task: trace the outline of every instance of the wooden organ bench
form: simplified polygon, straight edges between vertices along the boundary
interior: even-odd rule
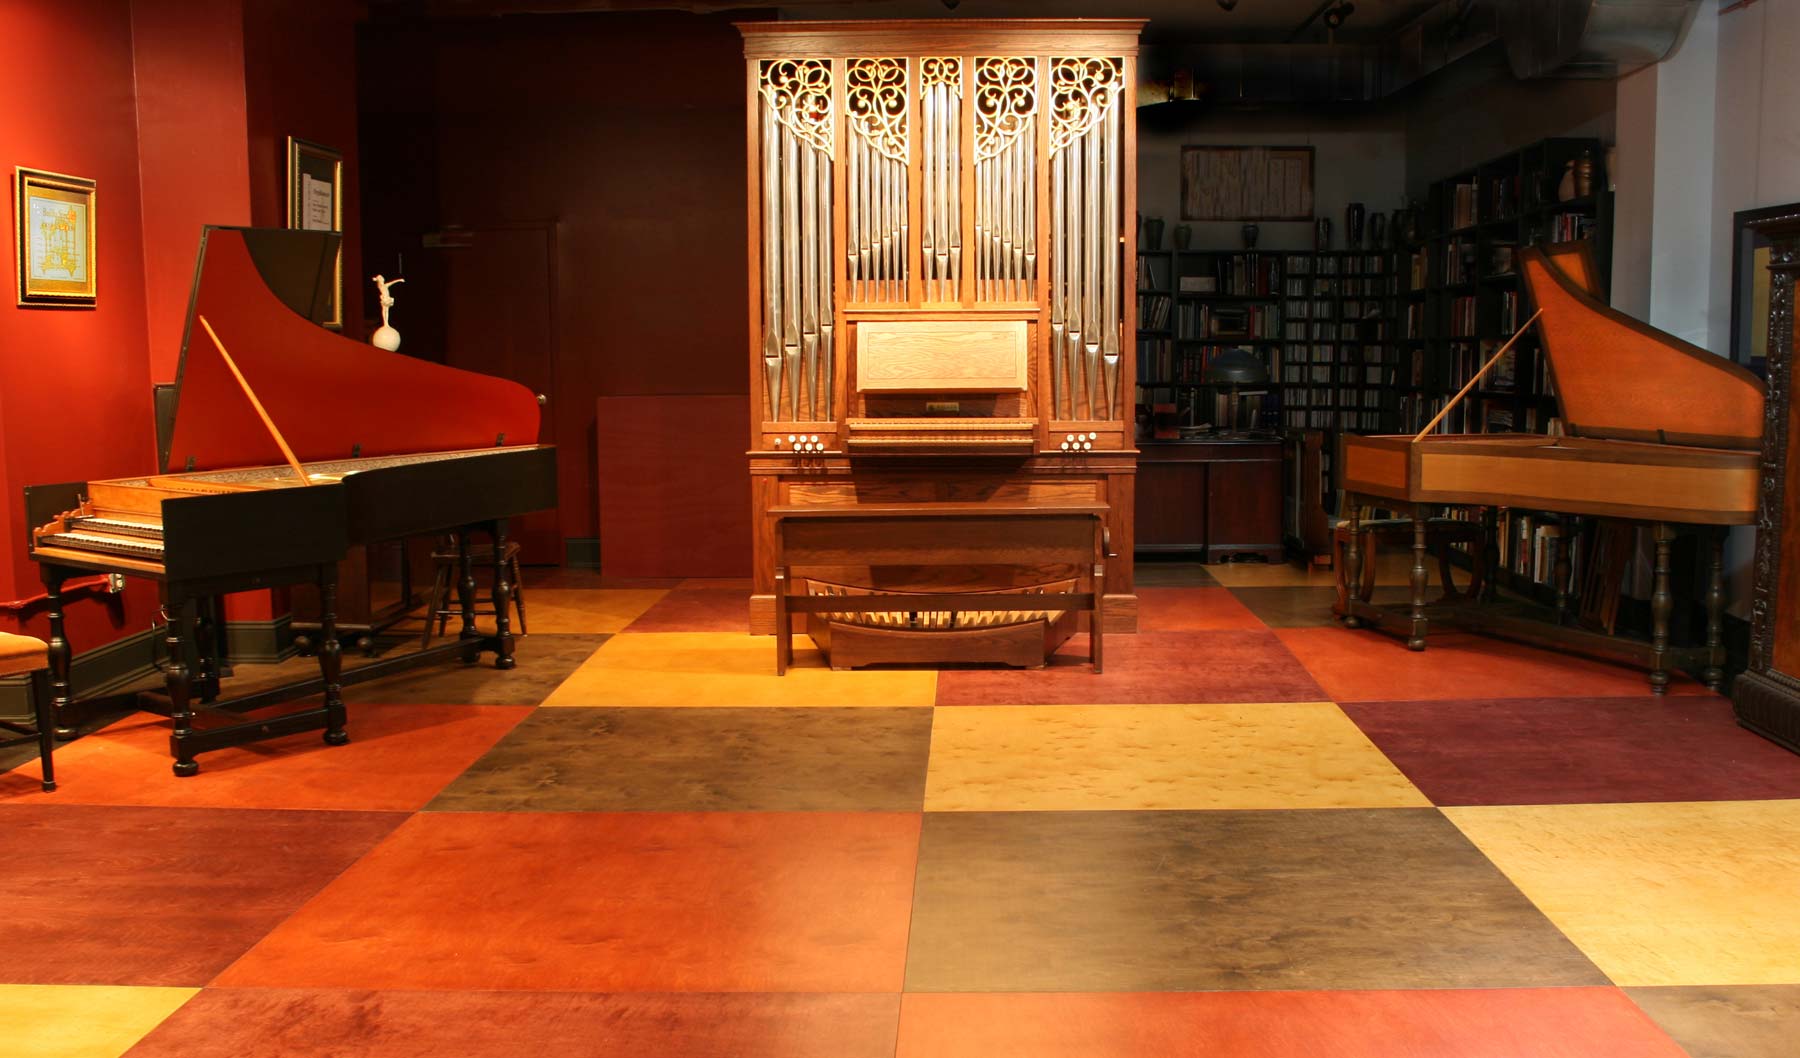
[[[1076,613],[1086,612],[1091,630],[1090,656],[1095,672],[1103,671],[1103,625],[1098,602],[1104,596],[1107,507],[1098,504],[1020,505],[978,504],[905,504],[775,508],[777,673],[784,674],[792,659],[790,614],[806,614],[809,634],[839,670],[880,663],[979,661],[1038,668],[1074,632]],[[1033,569],[1066,569],[1075,575],[1062,584],[1019,590],[908,592],[847,591],[831,582],[809,581],[796,593],[796,570],[853,568],[860,570],[979,567],[1019,563]]]

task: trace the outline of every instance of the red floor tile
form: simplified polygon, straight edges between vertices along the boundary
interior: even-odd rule
[[[703,577],[701,578],[685,578],[676,587],[681,590],[710,589],[726,589],[750,592],[755,584],[752,577]]]
[[[1276,633],[1334,701],[1446,700],[1477,697],[1638,696],[1648,693],[1647,672],[1635,668],[1462,632],[1432,633],[1426,651],[1408,651],[1403,639],[1376,630],[1333,627],[1279,629]],[[1669,690],[1675,694],[1708,694],[1701,684],[1678,674]]]
[[[401,811],[418,810],[532,711],[529,707],[499,706],[351,705],[349,745],[325,746],[317,730],[200,755],[201,774],[181,779],[171,775],[167,718],[139,713],[57,749],[55,756],[60,789],[47,795],[24,769],[0,775],[0,800],[60,804],[122,804],[176,807],[269,808]]]
[[[1161,1058],[1173,1055],[1246,1058],[1685,1058],[1685,1054],[1616,988],[1567,989],[1065,994],[909,994],[903,997],[898,1058]]]
[[[1381,750],[1438,805],[1474,805],[1800,798],[1800,757],[1737,726],[1729,702],[1719,697],[1645,697],[1351,703],[1342,707]]]
[[[747,633],[750,589],[714,588],[691,589],[683,588],[671,591],[626,627],[625,632],[732,632]]]
[[[0,972],[9,983],[202,986],[391,831],[404,817],[398,814],[78,806],[0,805],[0,826],[10,854],[0,860],[0,904],[8,919],[0,938]]]
[[[937,705],[1204,703],[1314,701],[1326,700],[1326,694],[1273,633],[1266,631],[1152,632],[1105,637],[1105,672],[1094,674],[1088,660],[1088,637],[1075,635],[1044,670],[978,668],[946,670],[939,673]]]
[[[899,995],[633,994],[206,989],[153,1031],[130,1052],[132,1058],[243,1058],[254,1055],[279,1055],[285,1058],[493,1058],[646,1058],[650,1056],[713,1058],[892,1058],[898,1013]]]
[[[898,991],[901,983],[920,817],[912,814],[582,813],[441,813],[416,816],[218,979],[225,986],[582,991]]]
[[[1266,626],[1226,588],[1170,588],[1144,587],[1139,589],[1139,632],[1180,631],[1263,630]]]

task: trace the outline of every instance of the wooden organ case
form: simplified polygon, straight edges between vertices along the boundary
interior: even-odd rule
[[[1039,659],[1077,627],[1074,612],[970,613],[975,593],[1089,592],[1106,631],[1136,631],[1132,570],[1135,389],[1135,64],[1141,20],[961,20],[744,23],[748,108],[749,297],[755,586],[749,616],[752,633],[775,632],[777,595],[917,594],[890,613],[812,615],[808,628],[838,668],[878,660],[1017,661],[1020,643],[1039,635]],[[828,566],[786,572],[780,553],[783,523],[805,514],[809,535],[840,511],[851,538],[880,543],[882,512],[902,516],[909,539],[942,538],[942,553],[836,550]],[[1086,566],[1022,537],[1012,554],[966,545],[976,504],[1002,517],[1085,513],[1098,529]],[[936,636],[931,647],[849,655],[855,628],[830,629],[830,617],[879,627],[888,638]],[[1001,657],[983,649],[1008,622],[1038,624]],[[967,652],[952,645],[959,629],[971,636]]]

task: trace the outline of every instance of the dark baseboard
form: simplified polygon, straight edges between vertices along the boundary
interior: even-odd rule
[[[156,672],[156,660],[163,635],[157,630],[147,629],[102,647],[76,655],[71,664],[71,680],[75,696],[79,698],[100,697]],[[22,676],[0,679],[0,718],[30,722],[34,714],[30,701],[27,679]]]
[[[283,615],[270,621],[233,621],[227,623],[227,656],[234,662],[261,663],[275,663],[296,655],[291,627],[291,615]]]
[[[571,568],[579,568],[600,569],[600,548],[598,538],[565,538],[565,565]]]

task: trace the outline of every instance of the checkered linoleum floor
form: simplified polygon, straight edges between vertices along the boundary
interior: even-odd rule
[[[1081,639],[1048,671],[829,672],[810,655],[784,680],[772,676],[772,640],[742,635],[747,586],[726,580],[623,585],[570,573],[531,578],[519,670],[439,668],[351,688],[351,745],[323,748],[313,734],[207,755],[193,780],[169,775],[163,720],[134,714],[59,751],[60,791],[37,794],[35,763],[1,774],[0,1021],[10,1056],[645,1056],[1145,1058],[1154,1055],[1506,1058],[1791,1058],[1800,1047],[1800,759],[1734,727],[1728,703],[1685,681],[1664,701],[1648,695],[1640,672],[1466,636],[1439,634],[1425,653],[1329,622],[1329,576],[1285,567],[1142,566],[1142,633],[1110,640],[1106,674],[1088,672]]]

